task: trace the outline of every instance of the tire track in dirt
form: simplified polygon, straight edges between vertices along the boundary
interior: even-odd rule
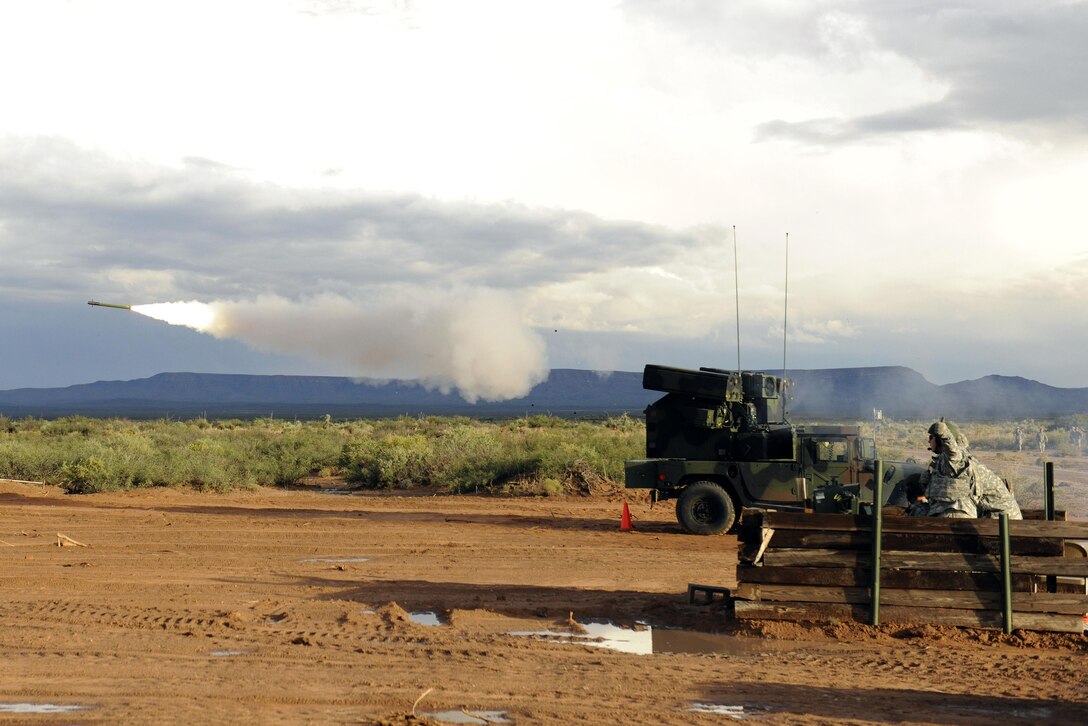
[[[79,601],[52,600],[42,603],[10,602],[0,606],[0,618],[11,627],[40,627],[47,622],[82,629],[92,626],[123,631],[165,631],[186,636],[203,636],[257,646],[269,643],[301,645],[342,649],[358,647],[363,644],[370,646],[429,643],[428,633],[434,632],[428,627],[412,623],[407,613],[393,604],[369,615],[355,614],[344,610],[336,620],[317,620],[294,614],[290,615],[275,607],[266,608],[264,612],[243,613],[238,611],[196,611],[185,609],[175,612],[146,607],[137,609],[95,606]]]
[[[670,510],[635,507],[637,532],[619,533],[616,502],[573,498],[519,500],[467,497],[326,497],[308,492],[245,492],[223,495],[151,490],[73,498],[36,490],[0,505],[0,538],[30,547],[0,549],[0,700],[93,704],[72,722],[370,723],[407,712],[431,688],[418,710],[504,710],[519,723],[586,723],[721,724],[724,716],[689,712],[694,701],[754,708],[747,715],[774,723],[909,721],[993,726],[1003,708],[1010,722],[1028,723],[1046,713],[1053,722],[1088,722],[1088,701],[1078,669],[1086,649],[1046,642],[976,641],[939,632],[900,637],[859,627],[740,632],[735,637],[768,648],[721,655],[633,655],[509,633],[570,627],[567,619],[601,617],[712,631],[728,628],[719,609],[686,604],[686,582],[728,585],[735,560],[735,539],[687,537],[676,533]],[[410,621],[408,611],[435,610],[444,624],[430,628]],[[86,549],[55,547],[57,530],[91,545]],[[367,563],[323,563],[321,558],[368,557]],[[928,713],[909,712],[910,704],[922,704]]]

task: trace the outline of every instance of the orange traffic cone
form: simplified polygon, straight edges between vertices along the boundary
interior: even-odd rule
[[[620,528],[621,531],[633,531],[634,529],[631,519],[628,503],[625,501],[623,505]]]

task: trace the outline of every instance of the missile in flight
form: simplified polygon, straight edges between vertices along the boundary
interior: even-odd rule
[[[128,305],[124,305],[114,304],[90,300],[87,304],[92,306],[96,306],[120,309],[127,310],[131,310],[132,306]]]

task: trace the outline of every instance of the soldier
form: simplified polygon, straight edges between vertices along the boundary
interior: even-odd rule
[[[983,518],[999,518],[1001,514],[1008,514],[1009,519],[1021,520],[1023,516],[1019,506],[1014,496],[1004,480],[972,456],[969,455],[970,469],[974,482],[974,488],[979,494],[979,499],[977,503],[978,517]]]
[[[1022,513],[1006,482],[968,452],[969,441],[956,425],[943,419],[930,427],[930,448],[937,454],[923,478],[929,479],[925,498],[929,516],[998,518],[1002,514],[1008,514],[1010,519],[1022,519]]]
[[[978,513],[976,502],[978,498],[973,491],[973,485],[968,459],[957,443],[953,433],[943,419],[928,428],[929,440],[928,447],[935,455],[928,470],[921,477],[926,486],[925,501],[928,505],[928,516],[937,516],[951,518],[976,518]]]
[[[968,462],[968,470],[971,476],[973,496],[976,498],[977,516],[981,518],[997,518],[1003,513],[1007,513],[1011,519],[1022,519],[1022,513],[1006,482],[970,453],[968,439],[959,427],[951,421],[945,421],[946,425],[952,433],[956,443]]]
[[[1016,425],[1014,432],[1014,444],[1017,451],[1022,451],[1024,440],[1023,430],[1020,425]]]
[[[973,490],[977,497],[978,518],[997,518],[1003,513],[1008,514],[1010,519],[1023,519],[1020,508],[1006,481],[1000,477],[967,451],[966,438],[960,439],[957,433],[957,440],[961,445],[968,461]]]
[[[1045,452],[1048,439],[1047,435],[1042,427],[1040,427],[1036,436],[1036,440],[1039,452],[1041,453]]]
[[[1083,441],[1083,432],[1077,425],[1073,425],[1070,431],[1070,439],[1072,446],[1076,449],[1081,449]]]

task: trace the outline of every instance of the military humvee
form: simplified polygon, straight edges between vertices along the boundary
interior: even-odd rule
[[[764,373],[703,368],[692,370],[647,364],[642,387],[667,394],[646,408],[646,458],[625,463],[625,487],[650,489],[653,501],[676,499],[676,516],[684,530],[696,534],[718,534],[732,529],[741,507],[756,507],[790,511],[856,512],[872,505],[872,484],[876,451],[874,440],[862,437],[858,426],[795,426],[787,421],[785,407],[788,379]],[[924,468],[913,462],[884,462],[884,492],[903,491],[908,481],[917,478]]]

